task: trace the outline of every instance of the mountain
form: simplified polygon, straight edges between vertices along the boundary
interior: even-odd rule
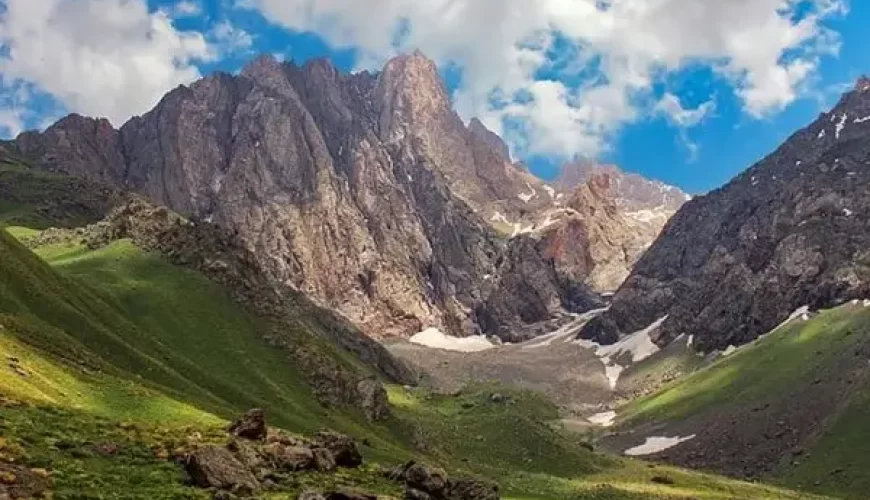
[[[870,179],[870,86],[864,78],[833,109],[793,135],[775,151],[723,187],[686,203],[668,223],[664,230],[615,295],[610,310],[581,331],[580,336],[611,344],[626,332],[635,332],[667,316],[654,337],[662,345],[682,334],[692,335],[697,349],[706,352],[742,345],[775,327],[796,310],[805,306],[814,310],[870,295],[870,254],[867,250],[870,231],[870,197],[866,188]]]
[[[638,174],[625,172],[615,165],[604,165],[586,161],[575,161],[564,165],[554,184],[560,190],[569,191],[575,189],[579,185],[588,181],[592,176],[604,173],[610,176],[613,180],[613,188],[617,205],[629,212],[635,212],[643,210],[656,210],[674,213],[685,203],[691,199],[689,195],[678,188],[658,181],[648,179]]]
[[[380,73],[343,74],[323,59],[299,66],[264,56],[249,63],[237,77],[219,73],[169,92],[153,110],[115,129],[105,120],[70,115],[42,132],[24,132],[14,143],[14,150],[45,171],[75,175],[135,192],[193,219],[208,221],[238,234],[246,249],[254,254],[273,281],[291,286],[325,306],[340,312],[372,337],[408,336],[430,326],[460,336],[476,333],[498,334],[507,339],[518,326],[545,320],[562,311],[581,312],[602,305],[595,291],[613,291],[658,231],[643,230],[597,186],[584,184],[562,194],[511,162],[505,143],[476,119],[466,126],[455,112],[434,64],[418,52],[391,60]]]

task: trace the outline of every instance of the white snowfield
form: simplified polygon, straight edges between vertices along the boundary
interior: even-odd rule
[[[575,342],[583,346],[596,349],[596,354],[604,364],[605,372],[611,389],[615,389],[621,374],[628,366],[616,363],[613,359],[631,354],[631,364],[637,363],[651,356],[660,350],[650,337],[650,333],[662,325],[668,316],[666,315],[645,328],[625,337],[615,344],[603,346],[591,341],[581,339]]]
[[[606,411],[589,416],[587,419],[590,423],[603,427],[609,427],[613,425],[617,415],[615,411]]]
[[[573,338],[582,327],[592,318],[608,310],[609,307],[599,309],[591,310],[576,316],[573,321],[552,332],[527,341],[520,344],[520,349],[534,349],[548,346],[561,339],[565,343],[573,341]]]
[[[685,437],[647,437],[645,442],[641,445],[627,449],[623,454],[630,456],[639,456],[655,454],[697,437],[693,434]]]
[[[447,335],[436,328],[430,327],[412,336],[409,340],[412,343],[428,347],[460,352],[476,352],[490,349],[496,347],[485,336],[474,336],[461,338]]]

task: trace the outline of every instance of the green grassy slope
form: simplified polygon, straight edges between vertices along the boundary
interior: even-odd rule
[[[866,342],[870,334],[870,308],[850,305],[820,313],[809,321],[793,321],[735,352],[647,397],[636,400],[620,411],[620,420],[629,423],[647,420],[677,420],[703,411],[710,412],[733,402],[749,403],[812,383],[816,375],[808,368],[835,364],[851,354],[857,344]]]
[[[51,470],[56,498],[93,497],[111,487],[128,498],[207,498],[202,492],[184,486],[178,467],[164,459],[172,450],[218,439],[227,419],[254,405],[267,408],[272,423],[302,433],[329,426],[369,440],[364,452],[373,460],[388,464],[414,457],[445,465],[452,471],[481,474],[501,482],[509,499],[575,499],[802,498],[784,490],[722,479],[717,477],[591,453],[581,442],[549,424],[558,415],[555,407],[534,394],[498,389],[514,402],[501,404],[490,401],[491,388],[479,388],[455,398],[395,387],[389,393],[398,418],[381,425],[367,424],[353,414],[320,407],[287,354],[260,340],[269,325],[240,309],[221,290],[199,274],[170,265],[157,256],[144,253],[125,240],[97,250],[61,245],[39,248],[37,257],[0,229],[0,382],[0,436],[0,459],[11,456],[32,466]],[[390,492],[367,470],[344,477],[301,477],[299,483],[341,481],[377,491]],[[117,444],[122,451],[115,457],[104,457],[95,451],[102,442]],[[421,454],[405,442],[424,441],[428,450]],[[652,482],[655,476],[670,478],[672,486]]]
[[[359,432],[364,428],[360,419],[339,411],[328,411],[317,402],[287,352],[267,345],[261,337],[275,327],[251,316],[233,303],[220,289],[195,272],[177,268],[122,241],[92,252],[80,247],[53,246],[42,249],[53,268],[2,232],[0,236],[0,253],[5,257],[0,269],[0,324],[5,325],[4,334],[74,368],[84,367],[107,377],[130,381],[226,419],[252,407],[266,407],[273,422],[294,431],[309,432],[324,426]],[[124,404],[115,405],[110,400],[99,412],[105,416],[123,416]]]
[[[819,498],[774,487],[729,480],[712,475],[590,452],[577,434],[568,433],[552,423],[559,415],[557,408],[543,397],[534,393],[499,387],[478,386],[468,389],[458,396],[431,395],[423,391],[393,387],[389,394],[398,414],[418,423],[427,441],[438,445],[442,459],[454,469],[465,470],[498,480],[509,499],[596,499],[623,500],[714,499],[756,499]],[[671,480],[673,485],[658,484],[654,478]],[[505,401],[494,402],[491,396],[499,393]]]
[[[647,397],[636,400],[620,410],[620,427],[629,428],[654,422],[679,422],[690,417],[715,419],[717,414],[740,405],[750,411],[761,406],[771,412],[787,401],[801,401],[807,410],[816,410],[822,404],[824,418],[819,428],[814,428],[794,456],[784,458],[774,473],[775,480],[785,485],[856,500],[865,499],[870,488],[870,395],[869,365],[866,356],[870,342],[870,308],[859,303],[821,312],[808,321],[793,321],[735,352]],[[805,395],[827,386],[837,404],[825,403]]]

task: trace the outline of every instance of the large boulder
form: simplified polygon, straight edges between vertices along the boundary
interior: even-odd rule
[[[329,451],[333,456],[337,466],[351,468],[357,467],[362,464],[362,457],[354,440],[346,435],[331,431],[321,431],[315,434],[314,441],[316,445]]]
[[[269,444],[264,447],[264,451],[270,458],[275,467],[284,471],[294,471],[309,470],[315,468],[315,455],[311,448],[303,446],[287,446],[279,444]]]
[[[205,488],[217,488],[245,494],[255,493],[260,487],[259,483],[253,473],[226,448],[211,446],[198,449],[190,454],[186,462],[186,469],[194,485]]]
[[[408,487],[405,491],[405,500],[499,500],[498,485],[482,480],[468,478],[456,480],[450,480],[443,469],[428,466],[411,461],[390,471],[387,476],[392,480],[404,483]]]
[[[379,421],[385,419],[390,415],[390,411],[387,393],[383,385],[376,379],[371,378],[360,380],[357,384],[358,406],[366,418],[370,421]]]
[[[233,435],[247,439],[258,441],[264,441],[267,435],[267,429],[264,410],[260,409],[251,409],[238,419],[233,422],[229,427],[229,432]]]
[[[466,478],[467,479],[451,480],[446,500],[499,500],[498,486],[496,484],[481,480]]]

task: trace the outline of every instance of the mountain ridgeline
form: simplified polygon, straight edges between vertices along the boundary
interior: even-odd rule
[[[392,59],[380,73],[343,74],[326,61],[317,60],[300,67],[263,56],[249,63],[238,76],[218,73],[169,92],[153,110],[115,129],[107,120],[70,115],[41,133],[23,133],[10,148],[42,170],[74,175],[141,194],[192,219],[211,222],[235,233],[272,281],[298,289],[322,305],[337,310],[373,338],[405,337],[430,326],[460,336],[483,332],[512,340],[520,326],[545,320],[562,311],[580,312],[603,305],[597,292],[615,289],[664,222],[633,219],[614,206],[598,206],[598,198],[611,205],[608,179],[595,181],[595,197],[583,183],[576,192],[558,192],[510,161],[506,144],[476,119],[466,126],[452,108],[448,93],[432,62],[418,53]]]
[[[662,345],[683,334],[692,335],[697,348],[707,352],[745,344],[777,326],[794,311],[805,306],[814,310],[870,296],[870,193],[870,80],[861,78],[854,90],[844,95],[837,105],[810,125],[794,134],[778,149],[720,189],[686,203],[669,222],[653,246],[646,252],[615,296],[610,311],[588,324],[579,335],[610,344],[622,335],[639,330],[667,315],[656,335]]]

